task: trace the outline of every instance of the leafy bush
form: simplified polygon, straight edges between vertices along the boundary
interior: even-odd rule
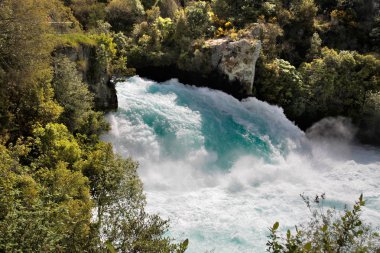
[[[160,8],[160,12],[162,17],[166,18],[170,18],[172,19],[174,18],[176,13],[179,9],[179,5],[177,4],[177,0],[158,0],[156,5]]]
[[[213,2],[213,9],[218,17],[224,20],[229,21],[235,24],[240,27],[243,27],[245,24],[255,22],[262,13],[262,8],[265,1],[261,0],[257,1],[245,0],[238,1],[232,0],[217,0]]]
[[[96,26],[97,22],[100,20],[104,20],[106,16],[106,4],[100,2],[96,0],[72,0],[69,6],[70,6],[72,10],[75,17],[76,17],[83,27],[83,28],[87,30]]]
[[[187,21],[187,23],[191,38],[198,38],[205,35],[207,31],[207,30],[211,25],[209,13],[210,9],[210,7],[208,3],[204,1],[199,1],[197,2],[193,2],[188,6],[185,9],[185,13]]]
[[[283,107],[287,116],[291,118],[297,117],[304,113],[308,95],[308,88],[304,83],[301,75],[296,69],[296,68],[286,61],[281,59],[276,59],[266,63],[261,63],[258,68],[258,78],[255,83],[256,95],[270,103],[275,103]]]
[[[112,26],[115,31],[130,31],[134,24],[142,21],[144,13],[145,14],[143,5],[141,4],[140,0],[112,0],[109,4],[106,9],[107,13],[107,20]]]
[[[63,145],[62,141],[73,141],[73,136],[71,136],[63,125],[52,124],[48,127],[50,130],[39,128],[40,133],[44,132],[44,140],[39,143],[36,139],[28,143],[21,140],[7,149],[0,144],[0,157],[2,162],[0,166],[0,172],[2,176],[0,180],[0,188],[3,192],[0,196],[0,252],[49,252],[58,251],[62,252],[77,251],[81,252],[85,250],[89,234],[92,203],[87,185],[89,180],[79,172],[74,172],[69,169],[67,163],[60,161],[49,168],[45,167],[49,163],[44,163],[42,167],[36,160],[43,160],[35,156],[40,155],[46,157],[62,149]],[[74,154],[59,154],[55,153],[54,158],[65,158]],[[31,167],[22,164],[28,160],[34,160]],[[52,142],[51,150],[47,143],[48,139]],[[65,135],[63,138],[58,137],[59,133]],[[49,135],[53,131],[56,136]]]
[[[379,234],[371,229],[371,227],[363,222],[361,218],[362,207],[365,205],[362,194],[351,210],[347,208],[341,213],[335,209],[329,209],[325,210],[323,206],[325,198],[324,193],[320,196],[316,196],[313,202],[316,204],[316,207],[312,206],[310,199],[301,195],[310,211],[312,216],[309,222],[300,226],[296,227],[296,231],[293,235],[289,229],[285,236],[278,235],[279,222],[276,222],[270,230],[269,239],[267,243],[267,252],[276,253],[292,253],[297,252],[304,253],[311,252],[357,253],[378,252],[380,249],[380,239]]]
[[[110,247],[119,252],[158,252],[172,252],[180,253],[184,252],[187,246],[187,241],[180,244],[174,244],[170,238],[163,236],[168,228],[167,222],[154,215],[147,214],[144,209],[146,203],[142,185],[137,173],[138,164],[130,159],[124,160],[114,154],[111,145],[100,142],[95,147],[88,155],[87,159],[77,164],[78,169],[84,173],[90,180],[90,187],[94,202],[96,203],[96,238],[100,238],[100,245],[104,251]]]
[[[63,56],[56,56],[54,63],[55,68],[54,71],[53,85],[55,92],[55,97],[59,104],[64,107],[64,112],[61,114],[60,119],[71,131],[76,131],[83,125],[90,113],[92,113],[93,103],[93,95],[89,91],[86,84],[82,83],[82,76],[78,72],[76,68],[76,64]]]
[[[289,10],[290,12],[290,16],[286,23],[283,27],[284,31],[284,36],[282,46],[283,50],[282,51],[281,57],[297,67],[303,62],[311,46],[311,41],[312,37],[315,32],[315,27],[314,22],[318,9],[314,1],[315,0],[297,0],[292,2]]]
[[[175,23],[169,18],[162,18],[160,15],[160,8],[155,7],[147,11],[147,20],[135,25],[132,33],[132,37],[130,41],[130,45],[127,50],[128,59],[135,66],[143,67],[148,64],[155,65],[169,65],[173,63],[176,57],[175,34]]]
[[[334,116],[339,115],[351,117],[355,119],[359,118],[370,92],[377,92],[380,88],[380,61],[373,56],[369,55],[362,55],[356,52],[343,51],[339,52],[331,49],[324,48],[322,51],[322,58],[315,59],[310,63],[303,64],[300,69],[304,82],[310,86],[312,95],[308,109],[308,113],[318,117]]]

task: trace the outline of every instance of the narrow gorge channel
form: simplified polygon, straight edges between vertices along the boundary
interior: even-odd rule
[[[101,138],[114,144],[116,152],[125,157],[131,156],[140,163],[139,173],[144,183],[149,212],[158,213],[164,218],[169,218],[171,222],[170,236],[180,239],[190,238],[188,253],[211,252],[264,252],[268,228],[279,220],[283,231],[307,219],[309,213],[299,194],[310,195],[326,193],[328,206],[342,208],[346,204],[350,205],[363,193],[367,203],[364,213],[364,219],[376,226],[380,226],[380,151],[375,148],[349,144],[349,137],[337,139],[325,138],[318,135],[317,125],[311,134],[312,139],[286,118],[281,108],[250,98],[241,102],[223,92],[184,85],[175,80],[159,83],[136,76],[117,84],[119,109],[107,117],[113,129]],[[349,135],[349,129],[337,120],[337,127]]]

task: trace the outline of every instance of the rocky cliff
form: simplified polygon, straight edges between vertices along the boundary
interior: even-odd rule
[[[94,95],[95,108],[98,110],[102,110],[105,111],[117,109],[118,104],[115,86],[115,83],[112,82],[111,77],[108,73],[107,68],[101,65],[96,56],[96,46],[83,44],[78,45],[80,46],[61,46],[55,50],[54,54],[62,54],[69,58],[69,59],[77,64],[79,70],[83,77],[83,81],[88,84],[89,89]]]
[[[240,99],[252,95],[256,63],[260,55],[261,49],[261,41],[250,37],[246,37],[235,40],[227,37],[218,39],[210,39],[201,43],[194,43],[188,53],[182,54],[177,61],[168,66],[164,64],[160,65],[157,61],[153,62],[154,66],[144,66],[140,67],[130,62],[133,67],[135,67],[138,75],[158,81],[164,81],[173,78],[177,78],[183,83],[201,86],[206,86],[215,89],[221,90]]]
[[[242,39],[235,41],[228,38],[223,38],[221,39],[213,39],[205,41],[201,47],[194,50],[193,56],[183,60],[179,65],[180,68],[189,71],[202,73],[202,75],[208,75],[213,72],[216,72],[232,84],[237,82],[241,93],[248,95],[252,94],[256,63],[260,55],[261,48],[261,44],[260,40],[250,39]]]

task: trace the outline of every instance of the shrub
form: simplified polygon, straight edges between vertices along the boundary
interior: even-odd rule
[[[380,88],[380,61],[373,56],[369,55],[362,55],[356,52],[344,51],[338,52],[332,49],[323,48],[322,51],[322,58],[315,59],[310,63],[304,63],[300,69],[304,82],[309,85],[312,93],[311,102],[310,100],[308,112],[318,117],[334,116],[338,115],[351,117],[355,119],[359,117],[370,92],[377,92]]]
[[[308,90],[302,79],[302,77],[295,67],[285,60],[280,59],[276,59],[266,63],[265,62],[260,64],[258,70],[258,77],[255,83],[256,93],[258,97],[270,103],[274,103],[284,108],[286,115],[293,119],[304,113],[308,94]]]
[[[142,21],[144,14],[145,14],[143,5],[141,4],[140,0],[112,0],[107,7],[106,12],[107,10],[107,20],[112,26],[113,30],[118,31],[130,31],[134,24]]]
[[[289,229],[285,236],[278,235],[279,222],[276,222],[270,230],[269,239],[267,243],[267,252],[274,253],[292,253],[297,252],[301,253],[314,252],[355,253],[359,252],[366,253],[380,251],[380,238],[378,233],[374,231],[371,227],[363,222],[361,218],[362,207],[365,205],[362,194],[352,208],[340,212],[335,209],[324,210],[323,204],[326,196],[322,193],[321,197],[317,195],[313,202],[317,205],[314,207],[310,199],[301,195],[310,211],[312,216],[310,222],[297,227],[294,235]]]

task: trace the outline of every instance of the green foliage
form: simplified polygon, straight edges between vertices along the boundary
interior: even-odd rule
[[[308,112],[319,117],[324,116],[332,116],[341,115],[356,118],[360,117],[364,105],[370,93],[378,91],[380,87],[379,75],[380,71],[380,61],[371,55],[362,55],[355,52],[344,51],[338,52],[331,49],[324,48],[322,51],[322,58],[315,59],[310,63],[306,63],[301,67],[300,71],[303,76],[304,82],[310,86],[312,95]]]
[[[378,7],[375,6],[373,1],[354,0],[340,1],[333,1],[326,7],[328,8],[324,10],[325,14],[329,14],[330,18],[328,25],[321,29],[323,32],[321,37],[328,47],[343,50],[357,50],[361,52],[368,51],[376,49],[376,44],[374,44],[371,36],[371,32],[376,26],[376,18],[378,15]]]
[[[137,174],[137,163],[129,159],[125,160],[115,155],[110,144],[100,142],[95,145],[90,143],[82,147],[73,136],[63,124],[47,124],[46,128],[38,127],[34,130],[34,136],[26,141],[21,140],[7,149],[0,144],[0,157],[3,162],[0,166],[0,188],[6,193],[0,195],[0,232],[2,236],[0,240],[0,250],[10,251],[45,252],[58,251],[63,252],[82,251],[101,252],[112,246],[118,252],[157,252],[157,248],[164,252],[184,252],[187,247],[188,241],[178,244],[174,244],[171,239],[164,236],[168,228],[168,222],[161,219],[156,215],[147,214],[144,210],[145,204],[145,198],[141,182]],[[95,220],[91,221],[93,209],[97,211]],[[81,148],[85,148],[87,153],[82,152]]]
[[[179,7],[177,3],[177,0],[158,0],[156,6],[158,6],[160,9],[160,15],[165,18],[171,18],[171,19],[175,18],[176,13],[179,9]]]
[[[59,34],[68,33],[75,33],[80,32],[80,25],[79,23],[73,15],[71,9],[63,4],[60,0],[51,0],[46,3],[46,7],[48,10],[49,19],[48,17],[49,22],[54,29],[56,33],[61,33]]]
[[[264,1],[262,0],[255,1],[247,0],[236,1],[234,0],[216,0],[213,4],[213,9],[218,17],[224,20],[230,21],[239,26],[243,26],[248,23],[255,22],[262,12],[262,8]]]
[[[145,10],[149,10],[150,9],[156,4],[157,0],[141,0],[142,5],[143,5]]]
[[[175,28],[174,39],[181,50],[186,51],[187,51],[192,41],[189,35],[190,33],[187,18],[185,13],[182,9],[181,11],[177,12],[177,14],[175,22]]]
[[[83,33],[67,33],[65,34],[57,35],[53,38],[57,40],[57,45],[60,46],[65,46],[78,48],[81,45],[95,46],[96,45],[96,41],[94,39],[87,35]]]
[[[326,196],[323,194],[315,197],[314,202],[317,206],[313,207],[309,198],[302,196],[312,215],[311,220],[307,223],[295,228],[297,233],[293,234],[288,230],[286,236],[278,236],[279,223],[277,221],[270,230],[269,239],[267,243],[267,252],[276,253],[290,253],[298,252],[302,253],[311,252],[334,252],[338,253],[343,252],[347,253],[352,252],[377,252],[379,249],[380,236],[361,220],[361,216],[362,208],[365,204],[362,194],[357,202],[353,206],[351,210],[346,208],[341,213],[335,209],[324,209],[323,204]]]
[[[372,29],[370,33],[371,42],[373,46],[373,49],[377,51],[379,54],[380,50],[380,16],[377,16],[374,20],[374,24]]]
[[[93,36],[97,43],[96,52],[97,62],[102,70],[107,72],[107,74],[113,75],[117,77],[130,75],[133,71],[127,68],[127,48],[128,44],[127,37],[121,33],[116,34],[112,32],[106,33],[101,33]]]
[[[174,43],[175,41],[174,37],[175,27],[173,21],[169,18],[162,18],[160,15],[160,11],[158,7],[155,7],[147,11],[147,20],[135,25],[132,33],[132,37],[130,42],[130,46],[127,51],[128,59],[137,66],[144,66],[148,64],[156,65],[154,64],[169,65],[174,61],[176,52]]]
[[[81,158],[82,152],[78,143],[75,139],[73,135],[69,132],[66,126],[62,124],[49,123],[44,127],[38,127],[34,129],[34,147],[39,154],[39,156],[34,166],[40,167],[41,166],[52,167],[56,164],[61,161],[66,163],[71,166]]]
[[[314,0],[297,0],[292,2],[289,10],[290,18],[284,26],[284,38],[283,49],[281,57],[296,66],[300,65],[302,63],[311,47],[312,38],[315,32],[314,22],[317,12],[318,8],[315,4]]]
[[[54,94],[50,84],[51,77],[50,54],[53,44],[49,42],[47,35],[51,30],[49,24],[46,19],[49,15],[47,7],[49,2],[45,1],[25,0],[21,6],[18,1],[12,0],[6,0],[0,2],[0,50],[0,92],[2,100],[0,103],[0,119],[2,123],[0,127],[0,132],[9,131],[12,139],[21,133],[29,133],[33,125],[38,122],[44,124],[50,121],[57,119],[62,110],[52,99]]]
[[[56,55],[54,58],[54,76],[52,82],[54,89],[56,101],[63,107],[64,111],[59,117],[59,121],[65,124],[69,131],[82,134],[91,139],[97,139],[97,136],[109,128],[108,124],[103,117],[103,113],[94,111],[94,96],[88,89],[88,85],[82,81],[82,75],[78,72],[77,67],[78,63],[76,64],[63,55]],[[115,71],[113,67],[112,71]]]
[[[56,56],[54,63],[55,68],[53,81],[53,85],[55,92],[55,97],[58,102],[64,109],[64,111],[61,115],[60,119],[71,131],[79,130],[88,118],[89,114],[93,113],[92,109],[93,105],[93,95],[89,92],[86,84],[81,81],[82,78],[76,69],[76,65],[67,58],[63,56]]]
[[[321,48],[322,42],[322,41],[318,33],[314,33],[311,39],[310,44],[310,48],[308,53],[307,58],[311,60],[318,58],[321,56],[321,52],[322,46]]]
[[[296,69],[296,68],[286,61],[281,59],[276,59],[267,63],[261,63],[259,71],[259,76],[255,85],[257,95],[270,103],[275,103],[283,107],[287,115],[292,118],[298,117],[305,111],[306,101],[308,94],[308,88],[304,83],[300,74]]]
[[[2,162],[0,166],[0,189],[2,189],[0,211],[0,252],[48,252],[57,251],[61,252],[78,251],[83,251],[84,242],[89,233],[91,202],[86,179],[81,173],[68,170],[65,163],[58,163],[56,168],[39,170],[37,174],[30,174],[28,168],[20,165],[15,153],[7,150],[4,146],[0,146],[0,155]],[[18,150],[26,147],[19,144]]]
[[[69,5],[73,12],[73,13],[78,20],[81,24],[86,30],[95,27],[96,25],[99,20],[104,20],[106,16],[106,4],[102,2],[95,0],[72,0]]]
[[[53,208],[57,210],[57,214],[53,213],[54,216],[58,216],[57,229],[58,232],[63,235],[61,243],[63,244],[67,251],[82,251],[86,248],[84,242],[89,239],[91,212],[93,206],[88,187],[88,179],[80,172],[74,172],[68,169],[67,164],[63,162],[58,162],[55,169],[41,169],[36,174],[36,178],[42,187],[40,194],[42,195],[43,203],[52,203]]]
[[[113,38],[107,34],[103,33],[101,34],[96,36],[97,44],[98,44],[97,51],[97,59],[100,64],[100,65],[104,66],[104,69],[109,70],[111,69],[112,61],[116,56],[117,51],[116,46],[117,45],[113,42]]]
[[[297,21],[301,21],[307,23],[312,23],[310,24],[311,26],[313,22],[313,18],[317,15],[318,8],[315,3],[314,0],[294,0],[296,1],[292,1],[291,5],[290,10],[293,13],[294,17]]]
[[[137,202],[144,199],[142,192],[142,185],[137,175],[136,168],[137,170],[137,164],[130,159],[124,160],[114,154],[110,144],[100,143],[95,146],[93,151],[89,154],[87,156],[86,160],[81,162],[77,166],[90,180],[91,193],[94,199],[98,204],[98,217],[100,218],[104,215],[102,208],[112,205],[117,199],[122,198],[124,193],[127,193],[124,197],[128,197],[132,202],[137,201]],[[125,183],[129,187],[119,187]],[[136,203],[137,207],[144,203]],[[123,190],[123,193],[118,192]]]
[[[172,43],[173,39],[174,31],[174,24],[172,20],[173,19],[167,18],[158,17],[157,21],[156,19],[156,23],[158,30],[160,30],[162,38],[162,43],[167,44],[168,44]]]
[[[75,63],[56,52],[66,53],[67,49],[79,50],[88,49],[92,55],[97,57],[94,69],[99,76],[103,73],[124,75],[128,70],[126,66],[126,53],[129,39],[123,34],[110,32],[106,22],[98,22],[105,14],[105,1],[76,0],[65,1],[85,28],[90,28],[94,33],[90,35],[83,33],[68,8],[63,5],[63,1],[33,0],[18,1],[5,0],[0,2],[0,198],[0,252],[102,252],[113,249],[117,252],[157,252],[157,248],[165,252],[184,252],[189,242],[174,244],[170,238],[164,237],[168,227],[168,222],[145,212],[145,200],[141,182],[137,174],[137,164],[130,159],[125,160],[113,154],[112,146],[99,142],[99,134],[108,128],[102,113],[93,110],[93,96],[82,79],[80,62]],[[161,40],[170,41],[174,25],[171,19],[156,18],[154,22],[162,32]],[[108,11],[118,11],[112,9],[120,2],[122,8],[127,1],[111,1]],[[93,210],[102,210],[94,221]],[[125,8],[121,13],[128,14]]]
[[[375,144],[380,142],[380,136],[378,132],[380,128],[380,92],[371,92],[368,96],[365,104],[363,108],[363,112],[360,118],[359,126],[360,126],[359,138],[364,141],[368,143],[375,143]]]
[[[161,219],[155,215],[149,215],[144,211],[145,203],[145,197],[143,193],[142,183],[137,174],[137,163],[130,159],[124,160],[114,154],[110,144],[102,143],[98,143],[90,154],[88,154],[87,159],[75,165],[90,179],[90,187],[93,198],[96,203],[98,236],[102,238],[101,243],[101,247],[108,248],[112,245],[116,252],[184,252],[186,245],[180,245],[173,244],[169,238],[163,237],[168,228],[168,222]]]
[[[254,32],[257,33],[257,37],[262,43],[262,53],[261,58],[266,61],[273,60],[276,58],[278,58],[281,51],[281,45],[278,45],[278,41],[283,37],[283,30],[277,22],[267,22],[260,18],[259,22],[248,26],[244,29],[242,29],[238,32],[239,36],[241,34],[243,38],[248,36]]]
[[[145,14],[143,5],[141,4],[140,0],[112,0],[109,4],[106,9],[107,13],[107,20],[112,26],[115,31],[130,31],[134,23],[137,23],[142,20],[144,14]]]
[[[193,2],[188,6],[185,8],[185,12],[187,23],[191,38],[198,38],[205,35],[207,31],[207,30],[211,25],[209,13],[210,9],[210,7],[208,3],[204,1],[196,1],[198,2]]]

